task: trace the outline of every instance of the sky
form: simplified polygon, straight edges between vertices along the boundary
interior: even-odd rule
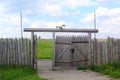
[[[120,38],[120,0],[0,0],[0,38],[4,37],[5,38],[9,38],[20,37],[21,35],[20,30],[21,32],[20,25],[20,12],[22,12],[22,21],[23,29],[26,28],[56,28],[56,26],[66,25],[65,29],[66,28],[77,28],[84,29],[82,28],[88,29],[86,28],[93,29],[94,27],[94,10],[96,13],[96,26],[99,31],[99,33],[97,33],[97,37],[100,38],[105,38],[109,37]],[[49,38],[51,37],[51,33],[35,33],[42,37],[43,38]],[[23,32],[23,36],[26,37],[30,37],[30,33]],[[64,33],[59,33],[62,34]]]

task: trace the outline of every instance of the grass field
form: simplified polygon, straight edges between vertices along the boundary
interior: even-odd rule
[[[32,67],[24,66],[15,66],[17,67],[9,66],[0,66],[0,80],[44,80],[46,79],[39,78],[36,72]]]
[[[37,47],[38,53],[37,54],[37,58],[40,59],[51,59],[52,57],[52,40],[44,40],[40,39],[42,40],[38,40]]]
[[[81,67],[77,68],[80,70],[84,70],[89,69],[100,73],[104,75],[108,75],[114,78],[120,78],[120,63],[109,63],[109,64],[95,65],[96,66],[86,67]]]

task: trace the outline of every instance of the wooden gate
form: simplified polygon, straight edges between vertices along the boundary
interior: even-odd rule
[[[89,37],[87,36],[56,36],[56,47],[55,62],[55,66],[58,67],[69,67],[74,66],[72,67],[81,66],[86,66],[88,62],[89,45]]]

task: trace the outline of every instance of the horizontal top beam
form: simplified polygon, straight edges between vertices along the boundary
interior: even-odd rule
[[[63,29],[51,28],[24,28],[24,31],[27,32],[77,32],[90,33],[97,33],[98,31],[98,29],[70,29],[72,28],[67,29]]]

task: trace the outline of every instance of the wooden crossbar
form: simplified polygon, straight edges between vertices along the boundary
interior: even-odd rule
[[[24,28],[24,31],[27,32],[77,32],[90,33],[98,33],[98,29],[78,29],[72,28],[74,29],[70,28],[68,29],[64,29],[50,28]]]
[[[56,44],[65,45],[71,45],[71,43],[66,43],[56,42]]]
[[[72,62],[77,62],[88,61],[87,59],[83,60],[77,59],[76,60],[72,60]]]
[[[89,43],[89,41],[72,41],[71,43],[67,43],[59,42],[55,42],[56,44],[65,45],[72,45],[72,43]]]
[[[88,61],[87,59],[83,60],[77,59],[70,61],[56,61],[56,63],[66,63],[77,62]]]
[[[89,41],[72,41],[72,43],[89,43]]]
[[[56,61],[56,63],[72,63],[69,61]]]

